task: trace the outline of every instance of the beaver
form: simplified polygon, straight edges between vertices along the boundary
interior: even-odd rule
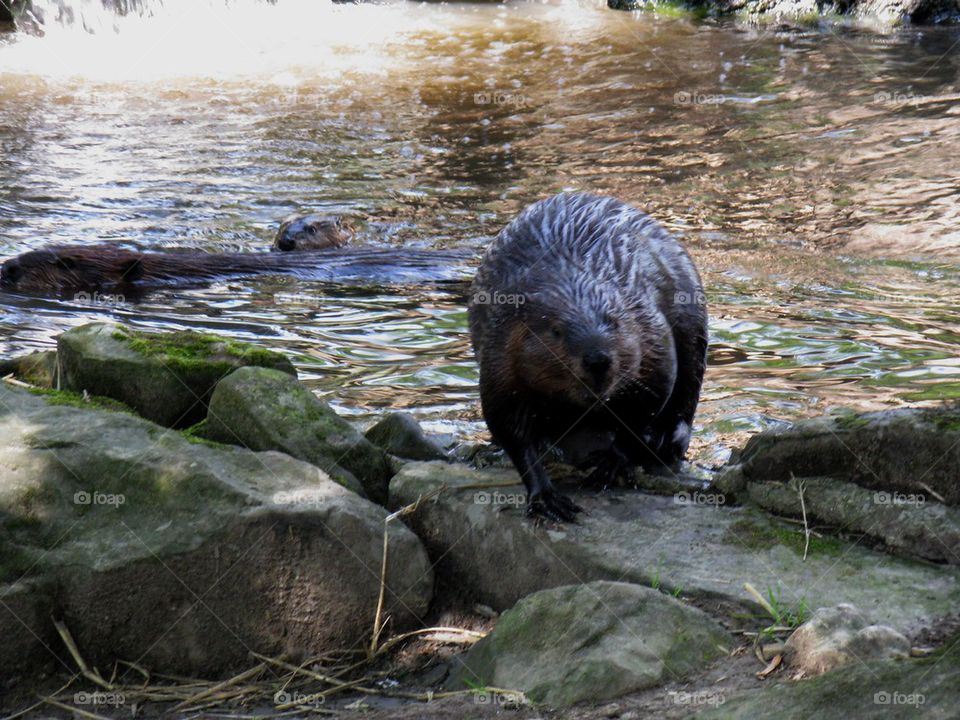
[[[559,521],[573,521],[581,508],[556,490],[544,468],[542,459],[553,448],[590,448],[580,466],[593,469],[587,481],[606,484],[620,477],[631,481],[636,465],[652,471],[676,470],[687,450],[706,363],[707,317],[702,284],[692,260],[676,240],[650,216],[614,198],[579,193],[558,195],[531,205],[498,234],[489,247],[470,289],[469,322],[474,350],[479,364],[482,414],[495,441],[506,450],[528,491],[527,514]]]
[[[302,279],[335,282],[358,282],[366,285],[429,282],[456,287],[465,281],[470,271],[464,264],[471,259],[471,253],[453,250],[425,250],[369,247],[351,248],[348,252],[335,248],[310,252],[250,253],[211,253],[194,251],[152,252],[133,250],[108,244],[89,246],[51,246],[27,252],[6,261],[0,267],[0,288],[6,291],[30,294],[64,296],[79,292],[119,292],[131,298],[146,290],[166,286],[187,287],[204,285],[222,279],[268,274],[291,275]]]
[[[307,215],[291,215],[283,220],[277,232],[271,249],[282,251],[303,251],[342,247],[352,239],[352,233],[339,216],[309,214]]]

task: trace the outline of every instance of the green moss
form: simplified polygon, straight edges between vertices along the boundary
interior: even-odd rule
[[[27,390],[32,394],[42,396],[49,405],[59,405],[90,409],[106,410],[131,414],[136,414],[132,409],[122,402],[107,397],[92,395],[86,395],[77,392],[34,387]]]
[[[119,330],[113,333],[113,339],[124,343],[133,351],[145,357],[159,358],[166,366],[187,370],[207,366],[212,362],[221,361],[228,365],[245,364],[273,367],[284,362],[285,358],[277,353],[245,343],[210,334],[204,334],[191,331],[179,331],[163,333],[154,333],[126,330]]]
[[[802,557],[806,543],[802,529],[792,529],[772,524],[762,525],[755,521],[745,518],[739,520],[728,528],[722,539],[725,543],[754,550],[767,550],[779,544],[788,548]],[[811,536],[807,555],[820,554],[835,556],[841,555],[845,547],[842,542],[833,538]]]
[[[835,425],[839,428],[845,430],[852,430],[862,428],[868,426],[870,423],[869,419],[857,414],[846,414],[835,417]]]
[[[934,409],[924,412],[925,419],[934,424],[940,431],[960,431],[960,408],[955,408],[941,409]]]
[[[220,449],[231,446],[209,439],[205,435],[207,427],[207,420],[205,419],[179,432],[189,443],[203,445]]]

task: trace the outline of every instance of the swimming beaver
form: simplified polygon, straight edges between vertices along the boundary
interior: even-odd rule
[[[282,221],[275,238],[272,249],[284,251],[300,251],[342,247],[350,241],[351,233],[339,216],[331,216],[311,214],[307,215],[290,215]]]
[[[591,455],[580,465],[595,468],[588,480],[605,483],[619,477],[631,479],[634,467],[676,469],[686,452],[703,377],[707,342],[707,317],[701,281],[691,259],[674,238],[649,216],[618,200],[586,194],[562,194],[529,206],[497,236],[488,250],[472,286],[469,317],[472,340],[480,368],[480,391],[483,415],[495,441],[504,448],[519,472],[528,491],[527,513],[558,521],[572,521],[581,508],[555,489],[543,467],[543,457],[554,446],[564,449],[593,444]]]
[[[104,244],[91,246],[51,246],[28,252],[7,260],[0,267],[0,288],[12,292],[63,296],[78,292],[90,293],[116,290],[131,296],[148,289],[165,286],[189,287],[203,285],[221,279],[267,274],[290,275],[304,279],[338,282],[358,281],[367,285],[382,283],[458,282],[466,278],[465,264],[471,253],[453,250],[420,250],[404,248],[359,247],[345,251],[334,248],[309,252],[253,253],[211,253],[194,251],[148,252],[127,249],[114,245]]]

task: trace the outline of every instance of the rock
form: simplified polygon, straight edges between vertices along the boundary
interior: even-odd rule
[[[386,452],[399,457],[416,460],[430,460],[447,459],[447,454],[440,444],[428,437],[414,417],[407,413],[395,412],[389,414],[368,430],[365,435],[368,440]]]
[[[13,374],[17,379],[42,388],[52,388],[56,386],[57,370],[57,354],[53,351],[46,351],[33,353],[0,361],[0,378]]]
[[[249,367],[238,370],[219,382],[211,398],[206,430],[206,436],[221,442],[237,444],[256,450],[278,450],[322,468],[337,480],[348,486],[357,481],[370,499],[382,504],[386,503],[388,484],[394,470],[387,456],[358,432],[355,428],[293,377],[277,370]]]
[[[624,490],[598,493],[562,486],[587,512],[577,524],[536,526],[524,517],[525,491],[513,469],[472,470],[461,465],[435,462],[407,464],[390,483],[390,507],[397,508],[427,496],[431,498],[405,519],[427,546],[441,580],[465,594],[465,600],[505,611],[526,595],[547,588],[604,579],[657,587],[693,600],[712,613],[762,613],[742,588],[747,581],[766,595],[771,590],[786,609],[805,603],[810,610],[847,602],[857,605],[877,621],[908,634],[924,623],[960,609],[960,569],[877,553],[859,542],[826,537],[812,537],[807,559],[803,560],[804,536],[799,526],[778,522],[752,506],[730,507],[708,492],[665,497]],[[447,491],[432,497],[445,484]]]
[[[784,657],[791,668],[802,676],[815,676],[852,662],[891,658],[907,658],[910,654],[910,642],[904,635],[889,627],[869,624],[864,615],[854,605],[842,604],[838,606],[819,608],[810,619],[794,631],[784,645]]]
[[[164,426],[180,428],[192,425],[204,418],[211,393],[217,382],[237,368],[248,364],[274,368],[294,376],[295,372],[289,360],[283,356],[248,344],[188,331],[165,333],[144,333],[105,323],[93,323],[69,330],[58,338],[58,364],[62,389],[108,397],[121,401],[146,418]]]
[[[712,661],[727,654],[732,646],[731,637],[709,616],[655,590],[627,583],[601,581],[548,589],[527,596],[501,617],[492,633],[474,645],[455,670],[449,686],[455,688],[480,685],[522,691],[530,700],[550,706],[566,706],[586,700],[597,702],[688,677]]]
[[[386,511],[333,483],[319,468],[278,453],[192,443],[180,434],[129,414],[49,404],[46,397],[0,385],[0,596],[6,609],[0,613],[0,677],[51,661],[51,649],[65,655],[50,617],[64,620],[85,659],[105,672],[119,659],[135,659],[150,670],[177,674],[210,676],[249,665],[249,651],[301,659],[351,647],[370,634],[378,596]],[[398,630],[412,625],[427,609],[434,585],[429,560],[418,539],[400,523],[389,523],[388,614]]]
[[[950,505],[960,505],[960,408],[943,407],[935,409],[898,409],[862,414],[804,420],[784,430],[766,431],[750,438],[742,453],[742,470],[747,480],[784,481],[794,477],[835,477],[878,491],[931,495],[930,488]]]
[[[756,504],[779,515],[801,517],[805,509],[810,523],[826,524],[849,532],[876,538],[890,547],[933,561],[960,565],[960,508],[949,507],[928,498],[923,493],[913,494],[868,490],[856,484],[832,478],[801,478],[793,482],[748,482],[747,497]],[[797,488],[802,481],[804,504],[802,508]]]
[[[960,703],[960,637],[954,637],[945,644],[943,649],[931,657],[920,659],[855,662],[813,679],[765,686],[757,691],[748,691],[726,698],[722,705],[704,711],[696,715],[697,720],[751,720],[773,716],[787,720],[849,720],[853,718],[881,718],[895,720],[920,717],[932,720],[951,720],[957,717],[957,708]]]

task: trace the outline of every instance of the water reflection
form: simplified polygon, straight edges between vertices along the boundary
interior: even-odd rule
[[[268,245],[277,219],[298,208],[339,211],[354,218],[360,242],[478,248],[526,203],[566,187],[613,193],[642,206],[682,235],[701,266],[711,297],[713,342],[695,452],[709,462],[759,427],[841,406],[870,409],[959,395],[956,312],[960,151],[957,31],[938,29],[877,36],[845,30],[788,32],[607,12],[599,2],[345,6],[300,2],[243,2],[147,4],[147,15],[106,16],[87,2],[82,28],[49,26],[46,37],[3,38],[0,48],[0,253],[12,254],[50,242],[132,242],[144,246],[259,251]],[[104,307],[6,297],[0,303],[0,353],[46,348],[63,328],[105,316],[149,327],[204,327],[292,353],[308,383],[361,420],[388,408],[404,408],[465,437],[481,431],[462,297],[421,290],[357,295],[324,284],[261,278],[183,292],[158,292],[139,305]]]

